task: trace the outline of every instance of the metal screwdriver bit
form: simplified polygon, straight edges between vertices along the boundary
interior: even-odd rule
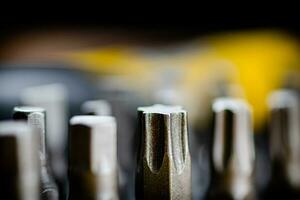
[[[171,106],[155,105],[148,107],[138,107],[138,126],[140,137],[140,141],[138,149],[138,153],[136,175],[136,199],[157,199],[188,200],[192,198],[191,189],[191,161],[188,143],[187,120],[187,112],[178,106]]]
[[[71,130],[69,140],[69,200],[114,200],[118,199],[117,158],[116,147],[117,143],[116,136],[116,123],[114,117],[106,116],[75,116],[70,120]]]
[[[44,108],[47,112],[46,124],[47,124],[46,130],[47,134],[47,141],[49,157],[50,164],[53,171],[53,174],[59,182],[60,188],[63,194],[65,189],[66,168],[65,147],[67,143],[67,139],[68,111],[68,92],[64,84],[49,84],[45,85],[34,86],[27,88],[22,91],[20,95],[21,103],[24,105],[40,107]]]
[[[213,136],[211,162],[212,160],[211,184],[208,195],[208,199],[254,199],[255,195],[253,179],[254,163],[254,150],[253,131],[250,106],[243,100],[231,98],[218,98],[213,103],[213,109],[215,116],[215,128]]]
[[[101,116],[106,115],[104,116],[108,116],[112,114],[111,107],[111,106],[108,101],[104,100],[90,100],[92,101],[87,101],[83,103],[81,107],[81,111],[85,114],[96,115]]]
[[[46,113],[43,108],[35,107],[22,106],[20,107],[15,107],[13,113],[13,119],[18,120],[26,120],[29,126],[32,130],[35,135],[38,139],[39,147],[38,151],[39,155],[40,166],[41,188],[41,192],[40,190],[42,200],[58,200],[59,196],[58,189],[48,168],[46,146]]]
[[[270,143],[271,163],[272,171],[271,182],[272,186],[278,193],[278,195],[284,195],[286,199],[287,195],[297,195],[290,198],[296,199],[300,198],[300,100],[298,94],[291,90],[279,90],[273,92],[269,97],[268,102],[270,110]]]
[[[0,122],[0,191],[0,198],[7,200],[39,200],[39,186],[38,161],[38,157],[36,153],[37,148],[37,142],[30,128],[25,122],[7,121]]]

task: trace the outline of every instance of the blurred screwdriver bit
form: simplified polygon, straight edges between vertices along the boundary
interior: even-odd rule
[[[156,105],[149,107],[138,107],[138,127],[140,135],[140,141],[138,149],[138,153],[136,175],[136,199],[170,199],[174,200],[177,199],[188,200],[192,198],[191,189],[191,160],[189,151],[187,125],[187,113],[180,106],[171,106]]]
[[[116,136],[116,123],[114,117],[106,116],[75,116],[70,120],[71,130],[69,140],[69,200],[114,200],[118,199],[117,168],[117,151],[116,147],[117,143]]]
[[[59,196],[58,189],[53,179],[52,175],[49,171],[49,168],[47,160],[46,141],[46,113],[44,109],[39,107],[34,107],[23,106],[19,107],[15,107],[13,111],[13,119],[18,120],[26,120],[29,126],[32,130],[36,137],[38,138],[39,148],[40,173],[41,181],[41,200],[58,200]]]
[[[53,171],[55,178],[59,181],[61,192],[65,189],[63,188],[66,181],[66,162],[65,149],[67,142],[67,138],[68,110],[68,92],[65,85],[56,83],[58,84],[53,84],[34,86],[27,88],[22,91],[20,96],[22,104],[30,106],[35,106],[44,108],[47,112],[46,124],[47,124],[46,130],[47,134],[47,140],[49,159],[49,163]]]
[[[211,183],[208,195],[208,199],[255,199],[254,183],[253,179],[254,165],[254,153],[253,128],[251,116],[251,110],[248,104],[243,100],[231,98],[218,98],[213,103],[213,109],[215,116],[214,134],[213,134],[211,158],[212,165],[211,178]]]
[[[38,157],[36,153],[37,148],[37,142],[30,128],[25,122],[5,121],[0,123],[0,191],[0,199],[11,200],[39,200],[39,190]]]
[[[111,107],[111,106],[108,101],[104,100],[89,100],[91,101],[87,101],[82,104],[81,109],[82,113],[90,115],[94,115],[103,116],[103,115],[108,116],[112,114]]]
[[[278,197],[296,199],[300,198],[300,100],[298,94],[291,90],[277,90],[270,95],[268,100],[270,111],[270,143],[271,165],[272,174],[271,177],[270,191]]]

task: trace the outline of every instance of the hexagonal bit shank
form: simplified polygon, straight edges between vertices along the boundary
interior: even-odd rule
[[[291,198],[296,199],[300,198],[300,100],[298,94],[291,90],[278,90],[271,93],[268,100],[270,111],[270,144],[271,162],[272,172],[271,183],[274,187],[272,190],[276,189],[277,192],[281,192],[295,193],[296,196]]]
[[[0,123],[0,191],[0,195],[1,199],[10,200],[39,200],[39,186],[38,161],[38,157],[36,153],[37,149],[37,142],[30,128],[25,122],[5,121]]]
[[[53,84],[49,84],[29,87],[23,90],[20,95],[20,100],[23,105],[33,106],[40,107],[44,108],[47,112],[47,116],[46,120],[47,126],[47,144],[49,156],[50,162],[49,163],[53,171],[53,174],[58,182],[60,188],[63,196],[65,191],[66,173],[66,168],[65,147],[67,143],[67,136],[68,114],[68,91],[65,85],[58,83]]]
[[[69,141],[69,200],[114,200],[118,199],[117,169],[116,138],[116,123],[114,117],[104,116],[75,116],[70,121],[71,129]]]
[[[253,179],[254,165],[254,146],[251,113],[250,106],[243,100],[231,98],[218,98],[213,103],[213,109],[215,116],[215,129],[213,134],[212,157],[212,165],[211,184],[208,195],[208,199],[255,199],[255,195]]]
[[[186,111],[177,106],[171,106],[156,105],[149,107],[138,107],[138,124],[140,136],[140,140],[138,154],[138,160],[136,172],[136,199],[158,199],[187,200],[191,199],[191,161],[188,143],[187,120],[187,116]]]
[[[41,191],[41,200],[58,200],[59,196],[58,189],[56,183],[55,183],[51,173],[50,174],[49,167],[47,162],[46,141],[46,113],[44,109],[39,107],[33,107],[24,106],[20,107],[14,107],[13,119],[18,120],[26,120],[28,124],[31,128],[35,135],[38,139],[39,145],[39,159],[40,163]]]

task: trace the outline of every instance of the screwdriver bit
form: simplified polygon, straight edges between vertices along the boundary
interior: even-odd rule
[[[22,104],[24,105],[40,107],[44,108],[47,112],[46,124],[47,124],[46,130],[47,134],[47,140],[49,159],[51,167],[53,174],[58,182],[59,183],[60,191],[64,193],[65,188],[66,180],[65,181],[67,171],[65,151],[65,147],[67,143],[67,136],[68,114],[68,92],[66,87],[64,84],[60,84],[51,84],[35,86],[30,87],[23,90],[20,95],[20,99]],[[62,196],[66,196],[63,193]]]
[[[38,147],[36,139],[33,134],[30,128],[25,122],[7,121],[2,121],[0,124],[0,189],[0,199],[11,200],[39,200],[39,190],[38,157],[36,153]]]
[[[90,115],[96,115],[101,116],[103,115],[108,116],[112,114],[111,107],[111,106],[108,101],[104,100],[89,100],[91,101],[87,101],[82,104],[81,109],[82,113]]]
[[[300,199],[300,100],[298,94],[292,90],[283,89],[281,90],[277,90],[270,94],[268,101],[270,112],[270,145],[271,167],[272,173],[271,177],[270,192],[275,190],[277,193],[277,197],[281,196],[287,199],[289,194],[292,199]]]
[[[114,200],[118,199],[117,158],[116,147],[117,143],[116,136],[116,123],[114,117],[106,116],[76,116],[71,118],[70,123],[69,152],[69,200]]]
[[[173,106],[155,105],[148,107],[138,107],[138,127],[140,139],[137,158],[136,181],[136,199],[157,199],[188,200],[192,198],[191,189],[191,161],[188,142],[187,119],[187,112],[178,106]]]
[[[26,120],[29,126],[38,139],[39,147],[38,151],[40,164],[41,189],[40,194],[41,192],[41,200],[58,200],[59,196],[57,185],[55,183],[51,173],[50,173],[48,164],[47,160],[46,141],[46,113],[44,109],[39,107],[34,107],[22,106],[20,107],[14,107],[13,114],[13,119],[18,120]]]
[[[213,139],[212,138],[211,160],[212,164],[211,173],[211,183],[208,194],[208,199],[256,199],[255,195],[253,178],[254,168],[254,160],[255,156],[254,151],[254,140],[250,106],[243,100],[227,97],[229,98],[217,98],[213,103],[213,109],[215,117]]]

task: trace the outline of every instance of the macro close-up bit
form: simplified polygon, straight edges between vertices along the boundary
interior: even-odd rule
[[[44,109],[37,107],[31,107],[22,106],[13,108],[13,120],[23,120],[27,121],[28,125],[31,129],[34,135],[37,139],[39,148],[36,153],[38,154],[40,163],[40,189],[41,199],[58,200],[59,198],[58,189],[49,170],[49,167],[47,161],[46,144],[45,146],[46,140],[45,138],[46,134],[46,113]]]
[[[117,170],[116,137],[116,125],[115,118],[110,116],[95,116],[84,115],[80,116],[75,116],[71,118],[70,123],[69,152],[68,151],[69,159],[69,168],[68,172],[69,178],[69,200],[79,200],[84,199],[88,200],[99,199],[119,199],[118,196]]]
[[[36,156],[38,148],[38,142],[34,136],[33,132],[25,122],[17,122],[9,120],[10,121],[4,121],[0,123],[0,150],[1,148],[0,154],[1,160],[0,158],[1,180],[0,178],[1,186],[1,198],[6,199],[38,200],[40,192],[39,189],[40,182],[39,177],[40,177],[39,170],[38,157]]]
[[[226,16],[218,17],[203,14],[189,19],[174,17],[164,21],[159,15],[144,21],[142,17],[126,18],[110,21],[100,13],[98,17],[76,20],[71,17],[44,18],[40,16],[27,21],[25,17],[16,21],[1,23],[0,40],[0,199],[9,200],[190,200],[267,200],[279,199],[290,200],[300,199],[300,25],[295,18]]]
[[[254,148],[253,130],[252,123],[252,113],[248,104],[240,99],[228,98],[217,98],[213,104],[213,108],[215,116],[214,132],[212,138],[211,161],[211,179],[212,177],[211,186],[208,195],[208,199],[256,199],[253,181],[254,165],[254,159],[255,155]]]
[[[136,186],[135,191],[137,199],[191,199],[191,160],[189,151],[187,127],[187,116],[186,111],[177,106],[171,106],[156,105],[148,107],[138,107],[139,129],[137,134],[140,136],[137,158],[137,165],[135,182]]]
[[[273,199],[277,197],[284,199],[289,194],[288,198],[295,199],[299,198],[300,192],[300,134],[299,136],[300,128],[300,101],[298,95],[294,91],[285,89],[286,90],[278,90],[271,93],[268,100],[270,112],[270,120],[269,124],[270,134],[270,150],[272,174],[269,187],[270,199]]]

